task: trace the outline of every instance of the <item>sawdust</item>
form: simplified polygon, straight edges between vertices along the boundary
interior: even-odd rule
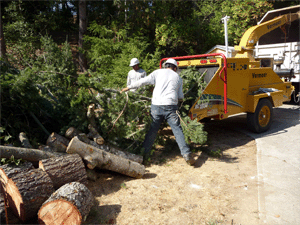
[[[90,181],[88,186],[96,198],[97,203],[92,209],[85,224],[169,224],[247,224],[259,224],[258,211],[256,156],[256,145],[254,139],[230,129],[231,128],[207,124],[205,128],[209,135],[208,146],[202,147],[202,151],[197,152],[197,161],[195,166],[188,166],[180,155],[178,146],[171,151],[157,150],[150,164],[146,166],[146,173],[142,179],[134,179],[115,173],[107,171],[97,171],[98,177],[96,182]]]

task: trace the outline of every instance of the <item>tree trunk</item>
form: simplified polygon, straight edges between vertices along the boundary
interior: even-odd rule
[[[28,148],[33,148],[29,141],[29,140],[26,135],[26,133],[22,132],[19,134],[19,139],[23,147]]]
[[[104,151],[93,146],[87,144],[81,141],[76,137],[71,140],[67,149],[67,153],[78,153],[82,158],[88,162],[87,166],[90,170],[97,166],[102,169],[105,169],[113,171],[133,177],[140,178],[144,175],[145,171],[145,167],[142,165],[133,161],[126,159]]]
[[[69,143],[69,140],[62,136],[54,132],[48,137],[47,141],[47,145],[51,147],[54,151],[61,152],[66,152],[66,149]]]
[[[47,201],[43,204],[38,213],[38,218],[39,224],[61,224],[76,225],[81,224],[85,220],[89,213],[91,208],[94,203],[94,198],[92,194],[86,186],[78,182],[72,182],[65,185],[61,187],[51,195]]]
[[[83,133],[75,128],[74,127],[70,127],[66,132],[65,136],[70,139],[74,138],[73,137],[77,136],[79,140],[85,143],[93,146],[100,149],[105,151],[130,160],[138,163],[142,163],[143,161],[143,156],[138,155],[130,153],[131,152],[122,151],[121,149],[111,145],[106,144],[108,145],[102,144],[104,145],[99,145],[95,142],[89,139],[85,133]]]
[[[84,0],[79,0],[79,37],[78,46],[80,50],[79,51],[79,64],[82,71],[85,72],[87,71],[87,61],[84,53],[83,52],[84,47],[83,44],[83,38],[87,30],[87,26],[86,7],[86,1]]]
[[[86,185],[88,183],[86,169],[81,157],[77,154],[73,154],[69,155],[41,160],[39,163],[39,167],[47,173],[51,179],[53,183],[54,188],[57,189],[64,185],[64,184],[72,182],[77,181]]]
[[[1,4],[2,4],[1,2],[3,1],[0,1],[0,57],[4,58],[5,60],[6,58],[6,46],[3,30],[2,14],[2,8]]]
[[[0,146],[0,152],[1,158],[5,158],[9,159],[13,155],[15,159],[23,159],[27,161],[33,162],[37,162],[40,160],[54,157],[58,157],[64,155],[63,153],[59,153],[53,152],[53,153],[40,150],[36,149],[31,149],[23,148],[8,146]]]
[[[9,208],[10,206],[14,213],[14,214],[18,216],[23,222],[28,220],[36,216],[38,211],[41,206],[49,197],[54,191],[53,185],[51,180],[47,173],[40,169],[33,169],[28,171],[19,173],[13,176],[6,184],[6,191]]]

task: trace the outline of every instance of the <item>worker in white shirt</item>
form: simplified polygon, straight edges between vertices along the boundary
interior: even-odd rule
[[[151,113],[152,123],[150,129],[147,134],[143,143],[144,151],[144,155],[148,156],[150,152],[158,131],[162,122],[166,120],[170,126],[176,139],[176,141],[179,147],[181,154],[186,161],[189,165],[193,165],[195,162],[195,160],[191,153],[190,149],[185,140],[181,125],[180,124],[180,119],[177,113],[178,107],[178,100],[183,100],[182,81],[181,77],[176,73],[178,66],[176,60],[169,58],[165,63],[165,68],[155,70],[148,76],[128,85],[127,87],[122,89],[121,93],[128,90],[135,89],[141,87],[145,85],[154,85],[151,108]]]
[[[141,68],[139,66],[140,61],[136,58],[132,58],[130,62],[130,65],[133,69],[128,72],[127,82],[127,86],[128,86],[142,78],[146,77],[147,75],[145,71]],[[138,88],[134,88],[129,91],[135,92],[137,89]]]

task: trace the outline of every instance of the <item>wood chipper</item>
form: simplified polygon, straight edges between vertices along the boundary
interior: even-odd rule
[[[212,118],[216,120],[222,120],[239,113],[247,113],[247,122],[248,126],[252,131],[260,133],[268,130],[271,124],[273,113],[273,107],[281,106],[285,102],[290,101],[293,88],[291,82],[287,82],[283,74],[279,75],[270,67],[262,67],[252,54],[255,44],[260,36],[286,23],[299,17],[299,13],[291,15],[278,17],[274,19],[251,28],[247,30],[241,40],[240,45],[235,47],[237,53],[234,58],[226,58],[224,54],[217,53],[177,57],[171,57],[178,61],[179,70],[193,66],[201,73],[205,73],[204,78],[207,86],[191,108],[189,113],[191,118],[200,121],[206,118]],[[160,63],[161,68],[163,63],[168,58],[163,58]]]

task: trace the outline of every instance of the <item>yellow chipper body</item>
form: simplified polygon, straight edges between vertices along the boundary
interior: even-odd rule
[[[256,132],[262,132],[267,130],[270,126],[272,119],[272,108],[280,106],[285,102],[290,100],[292,90],[292,86],[290,82],[285,82],[269,67],[252,67],[249,58],[227,58],[221,53],[215,53],[211,54],[199,55],[192,56],[172,57],[177,60],[179,69],[184,69],[193,66],[202,73],[205,73],[204,80],[207,84],[202,94],[196,99],[194,104],[190,110],[190,115],[191,119],[196,119],[200,121],[206,118],[212,118],[216,120],[221,120],[233,115],[244,112],[247,113],[247,117],[249,128]],[[162,62],[167,59],[162,59]]]
[[[284,25],[300,18],[300,12],[295,13],[289,13],[278,17],[250,28],[245,32],[238,46],[235,46],[236,55],[232,58],[226,58],[224,54],[220,53],[177,57],[171,57],[177,60],[179,69],[184,69],[190,66],[194,66],[198,71],[204,74],[204,80],[207,85],[202,94],[195,101],[189,112],[191,119],[196,119],[200,121],[206,118],[212,118],[216,120],[221,120],[233,115],[240,113],[247,113],[247,122],[248,126],[252,131],[260,133],[268,130],[271,124],[273,113],[273,107],[277,107],[291,100],[291,94],[294,89],[291,82],[287,82],[290,78],[290,74],[277,73],[270,67],[263,67],[259,59],[255,59],[253,53],[256,43],[261,36],[279,27],[283,30]],[[161,59],[160,66],[164,62],[167,58]]]

